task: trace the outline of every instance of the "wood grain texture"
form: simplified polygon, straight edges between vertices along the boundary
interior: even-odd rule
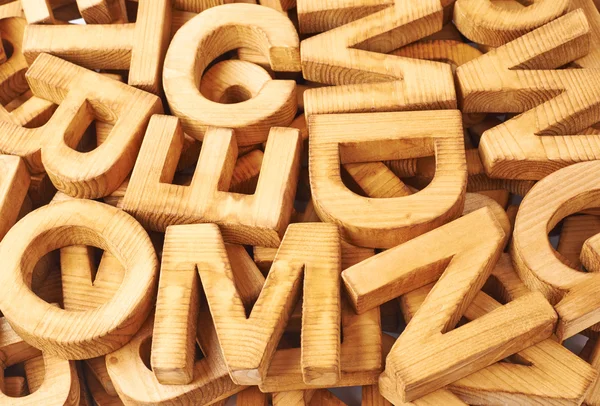
[[[27,79],[34,95],[60,105],[47,123],[39,128],[27,128],[5,121],[0,121],[1,136],[0,148],[3,152],[23,157],[32,173],[47,171],[50,178],[58,189],[74,197],[95,198],[109,194],[121,184],[133,166],[150,115],[161,112],[162,107],[157,97],[128,86],[49,55],[41,55],[28,70]],[[86,153],[79,152],[75,149],[87,127],[95,119],[116,124],[108,139],[101,147]]]
[[[100,203],[79,199],[50,205],[29,214],[9,231],[10,238],[0,246],[0,252],[11,252],[3,255],[6,262],[0,274],[1,286],[0,308],[13,327],[26,341],[50,354],[55,354],[68,359],[86,359],[106,354],[124,345],[139,328],[150,311],[157,282],[157,261],[153,246],[145,231],[134,219],[122,211]],[[111,300],[97,309],[85,311],[66,311],[39,300],[31,290],[31,276],[33,268],[40,258],[48,252],[68,245],[92,245],[110,251],[126,268],[123,282]]]
[[[290,218],[299,169],[300,137],[297,130],[281,128],[273,128],[266,146],[256,190],[252,196],[228,192],[237,153],[236,137],[230,129],[212,129],[204,140],[199,160],[190,187],[170,184],[174,176],[183,141],[183,133],[177,118],[157,115],[152,118],[122,204],[123,209],[138,219],[144,226],[157,231],[164,231],[168,225],[204,222],[219,224],[227,242],[274,247],[278,246]]]
[[[125,0],[77,0],[76,4],[81,15],[87,24],[101,24],[124,23],[128,22],[127,10],[126,9]]]
[[[163,249],[153,334],[151,357],[152,370],[158,381],[164,385],[186,385],[192,383],[194,376],[195,348],[200,295],[197,268],[197,256],[195,252],[202,234],[196,231],[196,226],[172,226],[167,228]]]
[[[585,363],[581,362],[575,355],[552,339],[547,339],[517,353],[518,362],[498,362],[448,385],[446,390],[452,391],[468,404],[477,405],[530,404],[546,404],[567,405],[580,404],[594,379],[594,371]],[[486,283],[484,290],[490,285],[494,291],[494,297],[506,302],[529,296],[530,292],[517,276],[512,266],[509,254],[503,254]],[[495,299],[480,291],[464,312],[464,317],[469,321],[477,319],[501,307]],[[405,319],[410,320],[423,302],[433,285],[429,285],[407,293],[401,299]]]
[[[323,224],[294,224],[289,227],[276,256],[262,291],[248,318],[243,304],[236,289],[230,263],[218,229],[213,225],[200,225],[192,226],[198,233],[197,241],[203,241],[196,250],[199,255],[198,269],[214,319],[219,340],[233,380],[240,384],[258,384],[263,381],[271,359],[300,292],[301,280],[304,279],[304,292],[302,326],[302,376],[307,383],[333,385],[339,380],[340,314],[339,284],[340,260],[339,235],[335,226]],[[304,266],[308,272],[303,273]]]
[[[351,308],[345,297],[342,297],[341,329],[343,337],[340,349],[340,357],[341,379],[334,385],[338,387],[370,385],[375,384],[382,369],[382,339],[379,309],[374,309],[358,316]],[[302,369],[302,356],[300,348],[291,348],[276,351],[268,370],[266,378],[259,386],[260,390],[266,392],[305,391],[320,388],[326,388],[326,385],[315,385],[304,383]],[[342,244],[341,258],[343,270],[373,255],[373,250],[355,247],[348,244]],[[314,228],[314,224],[308,226]]]
[[[260,391],[258,387],[252,386],[242,391],[237,394],[237,404],[247,406],[268,406],[268,395]]]
[[[593,215],[577,215],[565,218],[563,223],[557,248],[558,253],[568,260],[567,265],[579,270],[581,266],[580,255],[583,245],[586,240],[600,232],[600,217]],[[592,273],[597,270],[591,269]]]
[[[0,242],[9,230],[16,222],[23,204],[25,200],[30,182],[29,174],[24,163],[19,157],[4,155],[0,155]]]
[[[30,25],[26,28],[23,43],[23,53],[30,64],[42,53],[51,54],[89,69],[118,69],[129,70],[128,84],[146,91],[157,94],[161,94],[161,77],[164,58],[167,48],[171,30],[171,6],[169,0],[143,0],[139,2],[136,23],[124,24],[99,24],[77,25],[73,24],[57,25]]]
[[[514,265],[521,278],[531,289],[541,291],[555,307],[559,317],[556,335],[561,341],[599,322],[600,316],[598,312],[597,295],[591,293],[598,285],[598,264],[595,259],[598,248],[593,237],[585,242],[581,256],[583,266],[595,272],[581,272],[568,266],[557,257],[548,239],[548,233],[562,218],[598,205],[599,187],[596,176],[599,166],[597,162],[587,162],[574,165],[556,172],[537,183],[523,201],[517,216],[511,249]]]
[[[296,105],[295,82],[291,80],[271,80],[254,71],[263,69],[249,66],[245,63],[234,63],[239,69],[248,70],[243,76],[251,76],[253,81],[264,82],[256,96],[236,104],[217,103],[205,97],[198,89],[202,87],[202,75],[212,60],[228,51],[242,47],[255,48],[268,58],[271,68],[275,71],[294,72],[300,70],[299,38],[291,21],[281,13],[269,8],[248,4],[229,4],[209,9],[193,18],[177,31],[170,45],[166,56],[163,76],[165,93],[172,113],[180,118],[185,132],[197,139],[202,140],[209,126],[234,128],[238,136],[238,144],[242,146],[251,145],[265,141],[272,126],[288,126],[296,115]],[[190,46],[195,50],[190,52]]]
[[[462,210],[467,178],[460,113],[456,111],[426,111],[359,114],[317,115],[309,117],[310,146],[309,163],[311,187],[315,208],[320,218],[341,226],[343,238],[355,245],[370,247],[392,247],[437,227],[457,217]],[[340,176],[340,164],[418,157],[435,154],[437,169],[431,185],[419,193],[411,196],[382,199],[365,198],[352,193],[343,183]],[[380,214],[375,218],[370,214],[374,210]],[[438,128],[444,128],[443,134],[439,132]]]
[[[0,20],[0,34],[3,40],[9,43],[12,47],[13,51],[11,56],[4,63],[0,65],[0,102],[5,105],[29,89],[25,78],[25,74],[28,68],[28,64],[23,54],[22,44],[26,21],[22,18],[13,17],[11,18],[4,18]]]
[[[505,8],[491,0],[457,0],[454,9],[454,22],[461,33],[474,42],[490,46],[497,47],[513,40],[563,15],[568,11],[570,4],[569,0],[537,0],[531,1],[529,7],[521,7]]]
[[[393,5],[395,0],[363,0],[322,2],[317,0],[297,0],[299,27],[301,33],[306,34],[324,32],[362,18]]]
[[[194,380],[188,385],[164,385],[159,382],[154,374],[146,365],[144,359],[149,360],[154,318],[150,316],[143,326],[126,346],[107,356],[107,366],[109,374],[121,399],[127,404],[148,406],[158,404],[169,406],[211,404],[242,391],[245,387],[234,384],[228,373],[227,367],[223,358],[211,316],[205,302],[199,310],[198,328],[196,334],[196,339],[204,357],[194,363]]]
[[[588,128],[597,122],[595,91],[591,90],[598,86],[600,76],[595,69],[577,69],[555,70],[560,67],[587,54],[590,48],[590,28],[582,10],[576,10],[545,25],[458,68],[457,72],[463,112],[525,112],[484,132],[479,148],[486,171],[490,177],[499,178],[538,180],[558,169],[576,162],[596,159],[598,152],[598,131]]]
[[[590,27],[590,49],[588,54],[574,61],[573,65],[582,68],[600,68],[600,13],[593,0],[571,0],[570,5],[570,10],[582,9]]]
[[[0,320],[0,387],[4,389],[0,391],[0,403],[18,406],[40,405],[59,406],[77,406],[79,402],[79,383],[76,372],[74,362],[63,360],[53,356],[46,355],[42,356],[38,350],[32,347],[17,335],[3,316]],[[12,397],[5,381],[4,368],[25,361],[25,369],[29,383],[29,392],[23,397]]]
[[[451,69],[448,65],[436,62],[379,54],[390,52],[442,29],[444,18],[444,7],[453,2],[436,0],[410,0],[398,2],[387,2],[387,7],[359,19],[304,40],[301,44],[303,77],[307,80],[337,86],[312,89],[305,92],[304,101],[305,114],[344,113],[425,109],[456,109],[456,100]],[[366,3],[359,1],[326,3],[308,0],[306,4],[312,4],[319,8],[343,8],[344,3],[361,8]],[[368,1],[368,5],[381,6],[381,2]],[[299,4],[299,15],[302,22],[302,9]],[[361,12],[373,12],[373,8]]]
[[[425,306],[418,311],[387,357],[386,368],[379,381],[381,393],[389,400],[395,402],[411,401],[441,388],[447,384],[501,359],[515,350],[524,348],[550,336],[556,321],[556,314],[541,295],[533,295],[525,299],[518,299],[477,324],[471,324],[453,332],[448,332],[460,319],[462,312],[472,300],[489,275],[500,254],[506,237],[489,209],[483,208],[387,252],[407,250],[404,259],[416,251],[423,253],[424,246],[437,247],[436,252],[429,255],[419,255],[422,259],[427,258],[421,265],[417,263],[410,264],[407,269],[419,269],[420,275],[427,269],[438,276],[443,272],[441,278],[425,301]],[[466,236],[455,238],[447,246],[461,242],[461,246],[450,253],[443,253],[439,244],[440,239],[452,234],[446,231],[459,226]],[[490,235],[479,243],[474,253],[470,253],[465,238],[475,235],[474,228],[480,237],[484,231]],[[395,286],[399,293],[403,285],[401,277],[386,287]],[[428,238],[435,239],[435,244],[425,242]],[[478,340],[484,334],[489,335],[488,339]],[[408,272],[403,280],[411,282]],[[427,354],[436,353],[435,361]],[[496,331],[505,331],[504,335],[497,335]],[[449,305],[440,307],[440,300]],[[356,283],[350,288],[356,292]],[[523,324],[514,322],[523,319]],[[395,263],[407,263],[403,260]],[[476,360],[470,363],[465,360]],[[525,312],[528,316],[522,317]]]
[[[101,384],[96,375],[88,368],[85,371],[85,381],[90,392],[91,397],[97,406],[123,406],[124,404],[118,396],[107,393],[105,389]]]

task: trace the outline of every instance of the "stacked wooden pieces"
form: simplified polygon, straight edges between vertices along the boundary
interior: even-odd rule
[[[600,13],[591,0],[12,0],[0,6],[0,405],[280,405],[600,405],[600,210]]]

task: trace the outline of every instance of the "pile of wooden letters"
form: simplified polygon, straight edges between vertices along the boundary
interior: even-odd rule
[[[600,25],[599,0],[0,0],[0,405],[30,406],[199,405],[283,406],[490,405],[600,405]]]

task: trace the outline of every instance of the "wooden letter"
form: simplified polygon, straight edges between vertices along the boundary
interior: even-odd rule
[[[600,163],[596,161],[576,164],[556,172],[536,184],[523,201],[517,216],[511,249],[515,268],[523,280],[531,289],[541,291],[555,307],[559,317],[556,335],[561,341],[595,324],[600,322],[600,297],[594,292],[600,289],[600,264],[597,260],[599,249],[597,236],[585,241],[581,256],[582,263],[591,272],[581,272],[566,265],[557,257],[548,239],[548,233],[562,218],[586,209],[600,206],[600,185],[597,174],[600,169]],[[599,326],[594,326],[595,331]]]
[[[426,397],[442,392],[452,391],[470,405],[509,404],[549,404],[554,403],[579,405],[583,399],[596,375],[591,367],[553,339],[549,338],[519,352],[514,355],[518,362],[498,362],[448,385],[446,389],[439,390]],[[530,291],[521,281],[512,267],[510,256],[504,253],[493,270],[484,289],[488,292],[492,290],[495,298],[506,302],[531,295]],[[481,290],[466,309],[463,316],[468,320],[475,320],[503,306]],[[403,295],[401,300],[406,320],[410,321],[433,287],[432,284]]]
[[[24,158],[31,172],[36,173],[46,170],[55,186],[68,195],[83,198],[95,198],[107,195],[119,187],[133,167],[145,128],[151,115],[162,111],[160,100],[155,96],[133,88],[49,55],[41,55],[28,70],[27,79],[34,95],[60,105],[48,122],[42,127],[32,129],[19,126],[10,122],[0,121],[0,148],[3,152],[20,156]],[[86,128],[94,118],[114,124],[114,128],[106,141],[93,151],[82,153],[75,150]]]
[[[535,0],[527,7],[522,7],[511,9],[504,8],[496,4],[491,0],[457,0],[454,9],[454,21],[461,33],[474,42],[490,46],[497,47],[515,39],[557,18],[566,13],[569,7],[570,0]]]
[[[294,224],[289,227],[279,249],[261,294],[248,318],[234,283],[228,257],[218,229],[213,225],[203,225],[187,226],[195,229],[198,235],[193,239],[199,244],[195,250],[198,256],[196,262],[214,319],[219,340],[233,380],[240,384],[259,384],[264,380],[270,361],[300,293],[300,287],[304,279],[304,292],[302,326],[302,375],[306,383],[334,385],[340,378],[340,306],[339,275],[341,271],[339,234],[336,226],[325,224]]]
[[[190,20],[175,35],[167,53],[163,75],[165,91],[172,113],[180,118],[185,133],[202,141],[209,125],[236,129],[238,145],[243,146],[265,142],[272,126],[288,126],[295,117],[297,105],[294,80],[266,80],[262,88],[254,98],[235,104],[223,104],[214,102],[204,97],[198,89],[202,86],[202,74],[213,60],[225,52],[242,47],[258,48],[269,60],[271,68],[275,71],[300,71],[299,39],[293,24],[285,15],[270,8],[247,4],[230,4],[209,9]]]
[[[177,118],[156,115],[151,119],[141,150],[122,204],[123,209],[132,214],[145,226],[157,231],[164,231],[168,225],[216,222],[221,228],[228,242],[273,247],[278,246],[290,218],[299,169],[299,162],[301,145],[298,131],[294,129],[273,128],[266,147],[255,195],[244,195],[228,192],[237,153],[236,138],[232,130],[212,128],[205,138],[199,160],[190,186],[171,185],[183,143],[183,133]]]
[[[38,349],[32,347],[21,339],[10,326],[4,316],[0,320],[0,388],[4,388],[7,380],[4,376],[4,368],[22,362],[36,361],[41,364],[39,369],[40,375],[37,383],[32,378],[29,386],[30,394],[26,396],[17,398],[9,396],[8,391],[0,390],[0,403],[16,406],[35,406],[39,405],[58,406],[78,406],[80,393],[79,382],[74,362],[61,359],[47,354],[41,355]]]
[[[183,404],[196,405],[202,405],[211,404],[243,390],[245,387],[234,384],[230,377],[224,360],[211,316],[204,302],[199,311],[199,318],[197,323],[196,340],[205,358],[195,361],[194,367],[194,380],[186,385],[164,385],[159,382],[153,372],[144,363],[151,359],[150,353],[154,318],[150,316],[143,326],[127,345],[106,356],[108,372],[121,399],[127,404],[148,406],[160,404],[166,406],[178,406]]]
[[[448,65],[436,62],[417,60],[385,54],[441,29],[444,21],[444,7],[454,2],[445,0],[401,0],[403,1],[367,2],[378,6],[382,3],[386,6],[381,10],[345,25],[307,39],[301,42],[303,76],[306,80],[340,86],[311,89],[305,92],[305,114],[343,113],[424,109],[456,109],[456,97],[451,69]],[[322,2],[323,6],[316,8],[344,8],[331,6],[329,2]],[[300,10],[312,4],[311,0],[304,0]],[[357,3],[344,1],[343,5]],[[378,10],[372,7],[366,12]]]
[[[489,176],[497,178],[538,180],[563,167],[581,161],[593,160],[600,158],[599,137],[593,129],[585,130],[598,121],[598,107],[600,100],[600,71],[595,69],[576,69],[554,70],[587,54],[590,48],[590,29],[582,10],[576,10],[501,47],[459,67],[457,73],[464,112],[505,112],[524,113],[484,132],[480,144],[480,151],[485,169]]]
[[[467,177],[460,111],[426,111],[422,112],[403,112],[325,115],[316,115],[309,118],[310,147],[309,160],[311,186],[315,208],[321,219],[339,224],[345,239],[355,245],[366,247],[392,247],[442,225],[459,216],[463,208]],[[436,171],[432,183],[420,193],[410,196],[382,199],[364,198],[350,191],[342,182],[340,175],[340,165],[345,164],[393,159],[403,159],[436,154]]]
[[[0,251],[4,264],[0,272],[0,308],[17,333],[30,343],[50,355],[56,355],[66,359],[86,359],[106,354],[124,345],[140,327],[151,309],[157,280],[157,261],[153,246],[147,234],[135,220],[124,212],[107,205],[87,200],[78,199],[46,206],[27,215],[14,226],[0,245]],[[97,309],[85,311],[66,311],[42,301],[31,291],[32,275],[34,267],[40,258],[50,251],[70,245],[93,245],[109,251],[123,264],[125,271],[123,282],[113,297]]]
[[[171,12],[171,2],[167,0],[140,0],[136,23],[126,24],[113,24],[101,25],[97,24],[83,25],[68,24],[64,25],[30,25],[26,27],[23,43],[23,51],[27,60],[31,64],[41,53],[48,53],[90,69],[122,69],[129,70],[128,85],[156,94],[161,93],[161,72],[170,34]]]
[[[371,284],[372,288],[356,285],[357,279],[345,283],[355,304],[362,310],[379,304],[392,288],[399,294],[412,290],[422,284],[440,279],[425,302],[394,346],[386,361],[386,368],[379,381],[381,393],[391,402],[396,403],[413,400],[436,390],[452,382],[515,352],[548,337],[552,333],[556,317],[553,310],[541,295],[533,294],[525,300],[516,301],[473,324],[448,332],[457,322],[491,271],[500,254],[506,236],[489,210],[485,207],[459,219],[344,271],[349,274],[364,276],[367,271],[365,267],[392,258],[387,253],[397,254],[404,253],[401,260],[395,257],[394,264],[405,265],[385,278],[371,278],[380,281]],[[370,298],[372,302],[358,301],[356,292],[360,290],[373,292],[362,297]],[[471,238],[484,233],[486,237],[478,238],[479,244],[466,242]],[[423,252],[426,246],[432,248],[431,255]],[[499,336],[492,331],[508,331],[505,335]],[[440,244],[440,239],[452,238],[450,242]],[[486,331],[490,331],[488,339],[480,339]],[[414,258],[414,262],[406,262],[408,258]],[[442,247],[451,249],[445,253]],[[419,279],[414,277],[418,271]],[[477,360],[470,363],[465,360]]]

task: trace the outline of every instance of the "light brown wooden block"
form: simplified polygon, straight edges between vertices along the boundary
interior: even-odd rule
[[[237,394],[237,405],[252,406],[268,406],[268,398],[267,394],[261,392],[258,387],[252,386],[242,391]]]
[[[24,31],[27,22],[22,18],[13,17],[11,18],[4,18],[0,20],[0,34],[3,40],[7,41],[13,48],[12,54],[7,61],[0,65],[0,101],[3,105],[7,105],[10,101],[28,90],[27,82],[25,79],[25,75],[28,65],[23,54],[22,44]]]
[[[26,341],[50,354],[56,354],[69,359],[86,359],[102,355],[115,350],[128,341],[144,321],[150,310],[157,281],[157,261],[153,246],[145,231],[134,219],[123,212],[110,206],[91,201],[76,199],[46,206],[29,214],[9,231],[7,243],[0,245],[5,264],[0,273],[0,308],[13,327]],[[123,282],[110,300],[97,309],[85,311],[66,311],[39,300],[31,290],[31,271],[40,258],[47,252],[70,245],[94,245],[111,252],[126,268]]]
[[[143,326],[126,346],[107,356],[107,367],[111,378],[120,397],[125,404],[150,405],[159,404],[167,406],[177,406],[183,403],[194,404],[210,404],[226,398],[246,388],[235,385],[230,378],[219,344],[210,313],[205,302],[199,312],[198,326],[196,339],[202,351],[204,358],[195,362],[194,367],[194,380],[188,385],[164,385],[158,382],[155,375],[146,365],[144,359],[149,360],[150,342],[152,334],[153,317],[149,317]]]
[[[454,9],[454,21],[461,33],[474,42],[491,46],[498,47],[519,37],[559,17],[567,12],[569,8],[569,0],[554,1],[550,0],[542,0],[532,1],[528,7],[519,7],[505,8],[490,0],[457,0]]]
[[[347,406],[347,404],[334,395],[332,392],[326,389],[317,389],[312,397],[310,401],[310,406]]]
[[[548,339],[517,353],[518,363],[498,362],[451,384],[446,388],[457,394],[465,401],[472,405],[505,404],[528,404],[533,403],[580,404],[594,379],[594,374],[589,365],[583,363],[568,350],[552,339]],[[486,285],[492,282],[501,299],[507,302],[529,295],[530,292],[517,276],[510,262],[510,256],[503,254]],[[501,304],[483,292],[479,292],[464,313],[464,317],[470,320],[475,320],[496,309],[500,308]],[[433,285],[429,285],[404,295],[401,299],[405,317],[409,321],[426,298]]]
[[[317,390],[308,390],[304,391],[300,390],[292,391],[273,392],[272,398],[273,406],[310,406],[310,402],[316,391]]]
[[[128,84],[143,90],[157,94],[161,93],[161,72],[170,34],[171,6],[169,0],[158,0],[146,1],[139,1],[136,23],[127,24],[53,25],[30,25],[26,28],[23,43],[23,52],[30,65],[41,53],[48,53],[90,69],[106,69],[129,70]]]
[[[259,4],[263,6],[269,7],[281,12],[286,12],[290,9],[296,7],[296,0],[259,0]]]
[[[19,157],[4,155],[0,155],[0,242],[16,221],[22,206],[25,200],[30,182],[29,174],[24,163]]]
[[[172,226],[167,229],[164,248],[153,337],[151,361],[156,378],[159,382],[167,384],[188,384],[193,381],[196,327],[199,300],[197,266],[199,257],[196,253],[201,235],[195,226]],[[264,278],[247,253],[243,246],[227,244],[226,249],[236,286],[245,309],[249,310],[259,296],[264,283]]]
[[[271,68],[276,71],[300,71],[299,39],[291,21],[281,14],[270,8],[247,4],[231,4],[209,9],[190,20],[175,34],[165,58],[164,77],[164,88],[172,113],[180,118],[185,132],[202,141],[209,126],[235,128],[239,146],[253,145],[265,141],[272,126],[288,126],[296,115],[295,81],[270,80],[261,67],[250,67],[246,61],[228,62],[220,67],[235,65],[249,72],[243,74],[253,76],[252,82],[263,85],[254,98],[234,104],[217,103],[204,96],[199,90],[204,80],[201,75],[213,60],[227,51],[241,47],[258,47],[269,59]],[[190,45],[197,51],[190,52]]]
[[[361,406],[392,406],[392,404],[385,399],[380,393],[377,385],[372,385],[368,386],[362,386],[362,395]]]
[[[364,0],[342,1],[324,2],[317,0],[297,0],[299,26],[300,32],[306,34],[313,33],[324,32],[367,16],[383,9],[393,6],[395,0]]]
[[[379,381],[381,394],[394,403],[413,400],[435,391],[456,380],[464,377],[475,371],[500,360],[509,355],[549,337],[552,333],[556,320],[556,314],[541,294],[534,293],[514,301],[485,316],[478,321],[449,332],[461,318],[463,310],[470,304],[490,273],[499,255],[505,236],[488,209],[481,209],[410,242],[418,242],[428,237],[436,240],[437,252],[431,255],[424,255],[422,248],[410,252],[419,252],[421,258],[426,258],[431,268],[447,267],[440,279],[395,344],[386,360],[386,368]],[[479,239],[487,242],[477,245],[477,253],[468,254],[467,241],[458,239],[466,249],[460,249],[449,256],[440,251],[438,231],[458,224],[462,219],[465,223],[461,230],[470,230],[470,235],[490,233],[489,237]],[[496,331],[506,331],[504,335],[498,335]],[[409,242],[398,248],[408,248]],[[488,339],[481,339],[483,334],[489,335]]]
[[[379,309],[377,308],[360,315],[354,313],[346,299],[342,297],[342,312],[341,317],[343,338],[340,349],[341,379],[336,383],[336,387],[371,385],[376,383],[378,376],[382,369],[382,336]],[[267,376],[263,383],[259,385],[261,391],[270,392],[293,391],[307,390],[328,387],[321,385],[310,385],[303,382],[301,348],[292,348],[276,351],[268,370]],[[355,247],[348,244],[342,243],[342,270],[364,260],[374,254],[373,250]]]
[[[89,389],[91,396],[93,400],[97,406],[120,406],[125,405],[118,396],[114,395],[108,394],[105,389],[96,376],[89,368],[85,368],[85,380]]]
[[[98,24],[127,23],[128,19],[125,0],[77,0],[77,6],[81,15],[87,24]]]
[[[22,397],[28,395],[27,384],[25,378],[18,376],[16,377],[4,377],[4,387],[3,392],[9,397]]]
[[[86,373],[86,380],[92,393],[92,397],[96,398],[94,392],[104,393],[110,397],[118,397],[117,393],[108,373],[104,356],[90,359],[85,361]],[[101,387],[102,391],[93,389],[89,383],[90,379],[94,379],[95,383]],[[88,377],[92,374],[92,378]],[[97,399],[95,403],[99,403]]]
[[[506,238],[505,234],[490,208],[484,208],[468,214],[441,227],[398,246],[387,250],[342,272],[342,278],[352,303],[359,314],[420,287],[438,280],[447,267],[461,261],[477,263],[483,269],[493,267],[500,253],[499,246],[503,244]],[[395,264],[388,267],[384,264]],[[471,240],[471,245],[466,244]],[[413,253],[419,252],[418,256]]]
[[[45,126],[33,129],[24,128],[8,122],[0,121],[0,126],[3,136],[0,140],[0,150],[24,157],[31,172],[36,173],[45,169],[58,189],[75,197],[93,198],[109,194],[121,184],[133,166],[143,133],[151,114],[161,112],[160,100],[156,97],[49,55],[41,55],[28,70],[27,79],[34,95],[61,104]],[[87,126],[94,118],[116,124],[109,138],[102,147],[86,153],[81,153],[75,150]]]
[[[310,81],[340,86],[311,89],[305,92],[304,105],[306,115],[330,113],[345,113],[426,109],[456,109],[456,98],[451,70],[448,65],[436,62],[379,54],[389,52],[429,35],[442,28],[444,21],[444,6],[448,6],[451,2],[436,0],[409,0],[400,2],[387,2],[387,6],[376,12],[371,8],[365,17],[304,40],[301,45],[303,77]],[[340,2],[335,3],[312,1],[316,8],[344,8]],[[364,2],[354,1],[344,3],[362,8]],[[381,2],[368,1],[367,5],[381,6]],[[299,13],[302,17],[302,9],[299,5]]]
[[[153,335],[151,360],[152,368],[158,382],[164,385],[184,385],[189,384],[194,380],[195,346],[200,296],[198,276],[196,271],[198,259],[196,249],[199,243],[198,233],[194,231],[194,226],[174,226],[167,228],[163,250]]]
[[[355,245],[367,247],[392,247],[437,227],[457,217],[462,210],[467,178],[460,115],[459,111],[428,111],[357,114],[317,115],[309,117],[310,144],[309,161],[311,188],[316,211],[321,219],[340,225],[344,239]],[[403,159],[436,154],[437,170],[431,185],[416,195],[384,199],[370,199],[359,196],[347,189],[340,178],[340,165],[369,161]],[[435,195],[435,205],[427,202]]]
[[[200,91],[202,95],[212,102],[226,104],[236,104],[257,96],[258,96],[263,86],[272,81],[272,77],[265,69],[255,64],[246,61],[238,60],[224,60],[210,67],[204,74],[200,83]]]
[[[579,258],[584,242],[589,238],[600,232],[600,217],[592,215],[578,215],[566,218],[563,223],[559,241],[557,251],[568,260],[570,265],[576,269],[580,267],[581,263]],[[600,270],[600,269],[591,269],[592,272]]]
[[[443,62],[451,65],[452,71],[455,72],[456,68],[465,63],[482,55],[481,51],[474,47],[459,40],[420,40],[420,41],[410,44],[389,53],[397,56]],[[463,114],[463,124],[466,129],[471,126],[482,121],[486,115],[482,113],[474,113],[472,114]]]
[[[18,406],[32,405],[67,406],[77,406],[79,402],[79,383],[74,362],[59,359],[53,356],[46,355],[42,356],[38,350],[32,347],[22,340],[9,325],[7,321],[4,317],[0,319],[0,387],[5,388],[4,368],[20,362],[25,362],[25,370],[27,374],[28,382],[30,379],[29,390],[30,394],[24,397],[14,398],[5,390],[0,392],[0,403]]]
[[[0,5],[0,19],[4,19],[12,17],[24,17],[23,8],[22,10],[21,0],[14,0]]]
[[[340,307],[339,290],[340,254],[339,235],[335,226],[323,224],[300,225],[294,224],[289,227],[281,244],[262,292],[248,318],[235,286],[227,254],[218,229],[213,225],[186,226],[197,232],[195,240],[202,243],[195,249],[202,261],[197,266],[215,322],[217,332],[232,379],[240,384],[260,384],[264,379],[269,363],[292,309],[299,296],[300,280],[304,278],[304,293],[302,323],[302,375],[306,384],[335,385],[340,376]],[[303,267],[308,271],[303,274]]]
[[[230,129],[212,129],[205,138],[197,167],[190,187],[169,184],[173,178],[182,146],[183,134],[177,118],[165,116],[154,116],[151,120],[138,160],[131,177],[122,205],[123,209],[135,216],[144,226],[157,231],[163,231],[170,225],[186,223],[211,222],[218,223],[228,242],[274,247],[278,245],[288,223],[291,212],[299,168],[300,138],[296,129],[273,128],[266,147],[256,191],[253,195],[242,195],[228,192],[237,153],[236,137]]]
[[[584,358],[597,372],[600,368],[600,347],[598,344],[598,339],[590,338],[586,344],[586,347],[592,347],[589,355],[585,356]],[[600,383],[597,379],[591,389],[586,396],[584,401],[586,405],[591,406],[595,406],[600,405]],[[585,346],[580,357],[586,349]]]
[[[597,147],[598,137],[595,130],[586,129],[598,121],[595,111],[597,93],[593,90],[600,82],[600,73],[594,69],[554,70],[587,54],[590,48],[590,29],[582,10],[576,10],[497,49],[459,67],[457,73],[464,112],[525,112],[484,132],[479,148],[486,171],[490,177],[516,179],[538,180],[558,169],[576,162],[596,159],[600,152]]]
[[[57,23],[51,6],[49,0],[21,0],[21,4],[23,9],[24,16],[26,17],[29,24],[38,24],[42,23],[49,24],[53,24]]]
[[[595,0],[571,0],[570,5],[570,10],[582,9],[590,26],[590,48],[589,53],[573,62],[574,65],[581,68],[600,68],[600,14],[595,4]]]
[[[574,165],[556,172],[537,183],[522,202],[517,216],[511,249],[514,265],[521,278],[531,289],[541,291],[555,307],[559,317],[556,335],[561,341],[595,324],[600,322],[600,307],[598,295],[591,293],[598,288],[599,276],[596,272],[600,268],[594,259],[597,251],[593,237],[585,243],[580,257],[584,266],[593,272],[585,273],[574,269],[563,263],[557,256],[548,239],[548,232],[563,218],[591,207],[597,207],[599,188],[596,175],[600,164],[596,162],[587,162]]]

